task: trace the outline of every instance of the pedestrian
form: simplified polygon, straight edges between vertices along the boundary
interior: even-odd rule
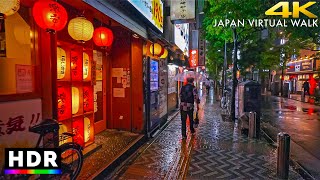
[[[199,99],[197,90],[195,86],[193,85],[194,79],[195,78],[188,78],[187,80],[187,84],[182,87],[180,93],[180,97],[181,101],[180,106],[181,119],[182,123],[182,129],[181,127],[182,133],[182,138],[184,139],[187,137],[186,132],[186,123],[187,117],[189,117],[190,127],[190,131],[192,134],[195,133],[195,130],[193,126],[194,122],[193,120],[194,102],[196,102],[198,106],[199,102],[200,104],[200,99]]]
[[[309,85],[308,81],[305,81],[303,84],[304,94],[308,93],[308,95],[310,95],[309,90]]]

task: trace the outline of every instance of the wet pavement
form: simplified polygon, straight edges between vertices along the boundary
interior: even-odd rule
[[[292,157],[310,173],[317,179],[320,179],[320,111],[320,107],[311,104],[285,98],[276,97],[268,95],[264,95],[262,99],[262,122],[263,120],[262,128],[265,129],[272,139],[276,140],[276,134],[282,131],[286,132],[291,136],[292,144],[291,149],[291,153]]]
[[[82,169],[78,178],[76,179],[82,180],[91,179],[96,176],[98,172],[103,170],[105,168],[120,155],[133,143],[139,139],[143,135],[128,132],[124,131],[112,130],[106,130],[95,136],[95,144],[101,147],[84,159]]]
[[[179,115],[170,123],[168,127],[141,149],[116,175],[112,179],[276,179],[276,149],[268,144],[264,139],[258,140],[253,140],[241,135],[236,123],[223,121],[221,117],[221,110],[219,107],[219,102],[215,101],[212,97],[205,100],[204,96],[201,105],[202,109],[199,113],[200,123],[193,136],[188,131],[188,137],[185,141],[181,139],[181,121]],[[297,174],[290,166],[289,179],[303,179]]]

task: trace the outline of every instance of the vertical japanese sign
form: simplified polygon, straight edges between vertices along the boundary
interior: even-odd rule
[[[159,101],[159,118],[160,118],[164,117],[167,113],[167,89],[168,91],[167,83],[168,85],[167,80],[168,77],[167,72],[167,63],[166,59],[160,59],[159,62],[159,96],[160,94]]]
[[[198,66],[205,66],[205,51],[206,53],[205,44],[204,34],[203,30],[200,30],[199,33],[200,33],[199,36],[199,41],[198,46],[199,50],[198,54],[199,52],[199,57]]]
[[[163,32],[163,5],[162,0],[128,0],[128,2],[134,6],[143,16],[159,30],[162,32]]]
[[[16,68],[16,92],[19,93],[24,93],[33,92],[34,88],[34,84],[33,79],[34,75],[33,74],[33,66],[31,65],[18,65],[17,63]]]
[[[172,0],[171,2],[171,6],[170,10],[171,20],[176,22],[177,23],[183,23],[190,22],[194,22],[196,17],[195,14],[195,5],[196,1],[194,0]]]
[[[34,147],[37,139],[39,135],[29,132],[29,128],[41,122],[42,118],[41,99],[33,99],[31,100],[19,101],[0,103],[0,115],[1,113],[0,120],[0,167],[2,167],[4,156],[3,158],[4,152],[4,148],[21,148]]]
[[[197,67],[198,65],[198,50],[190,50],[190,56],[189,61],[190,67]]]
[[[189,56],[189,24],[187,23],[183,23],[185,24],[175,24],[174,27],[174,41],[177,46],[185,53],[183,54]]]

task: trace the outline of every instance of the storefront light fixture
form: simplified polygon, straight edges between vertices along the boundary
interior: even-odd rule
[[[96,29],[95,28],[93,35],[93,40],[96,45],[100,47],[108,47],[112,45],[114,37],[113,34],[113,32],[109,29],[105,27],[100,27]]]
[[[134,33],[132,36],[137,39],[140,37],[138,35]]]
[[[54,33],[55,31],[59,31],[63,29],[66,25],[68,20],[68,15],[66,9],[61,5],[55,1],[51,0],[39,0],[33,5],[32,12],[34,19],[37,25],[43,29],[47,30],[49,32]]]
[[[0,3],[0,19],[4,19],[7,16],[13,15],[14,14],[19,10],[20,6],[20,0],[1,0]]]
[[[79,41],[79,42],[83,43],[90,40],[93,36],[94,28],[91,22],[84,17],[82,16],[81,16],[70,20],[69,24],[68,25],[68,32],[71,37],[75,40]]]

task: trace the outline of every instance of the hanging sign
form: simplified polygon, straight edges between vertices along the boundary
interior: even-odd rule
[[[199,59],[198,66],[205,66],[205,50],[206,52],[205,47],[205,39],[203,37],[204,32],[201,30],[198,32],[200,33],[199,36],[198,41],[199,39],[198,49],[199,47]]]
[[[173,21],[176,23],[188,23],[195,22],[196,17],[195,14],[195,5],[196,1],[192,0],[172,0],[171,2],[170,11],[171,21]]]
[[[183,24],[175,24],[174,27],[174,42],[184,53],[184,55],[189,56],[189,24],[187,23]]]
[[[198,65],[198,50],[190,50],[190,56],[189,61],[190,67],[197,67]]]
[[[134,6],[142,15],[160,31],[163,32],[163,4],[161,0],[128,0],[128,2]]]

